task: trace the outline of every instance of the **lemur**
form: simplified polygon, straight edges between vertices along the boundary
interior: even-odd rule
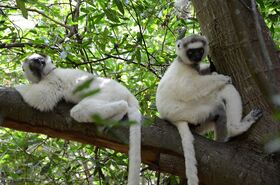
[[[73,119],[79,122],[93,122],[92,116],[97,115],[104,119],[119,121],[127,114],[129,120],[136,122],[137,123],[130,126],[129,151],[129,164],[128,185],[136,185],[140,183],[141,143],[141,114],[139,110],[139,105],[137,100],[133,94],[129,90],[119,83],[111,79],[106,78],[96,77],[90,73],[77,69],[70,69],[56,68],[52,62],[51,58],[45,55],[33,54],[26,59],[22,66],[24,73],[30,84],[28,85],[20,86],[16,88],[23,98],[26,103],[35,108],[41,111],[51,111],[60,100],[63,99],[69,102],[76,104],[70,111],[70,114]],[[90,82],[89,87],[76,93],[73,92],[86,81]],[[84,97],[83,94],[94,91],[99,90],[96,94]]]
[[[185,160],[186,175],[188,179],[188,185],[198,185],[197,171],[195,153],[193,142],[194,138],[189,128],[189,124],[196,125],[197,127],[196,131],[201,133],[210,128],[214,127],[215,135],[215,140],[225,142],[230,138],[241,134],[249,129],[262,115],[261,109],[254,109],[246,116],[242,120],[242,104],[240,94],[232,84],[230,77],[221,74],[211,73],[206,69],[201,69],[200,63],[208,53],[209,47],[206,37],[197,35],[192,35],[176,41],[176,51],[177,57],[167,70],[161,80],[158,86],[156,96],[156,105],[161,118],[168,120],[177,127],[181,137]]]

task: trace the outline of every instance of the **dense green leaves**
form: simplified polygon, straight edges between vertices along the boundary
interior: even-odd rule
[[[276,0],[257,0],[261,13],[265,20],[270,30],[273,37],[276,42],[276,44],[278,47],[279,49],[280,43],[280,1]]]

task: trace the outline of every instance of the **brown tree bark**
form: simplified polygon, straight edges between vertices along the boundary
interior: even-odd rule
[[[258,107],[264,110],[264,116],[240,141],[240,145],[247,145],[253,150],[257,150],[262,153],[263,145],[269,138],[277,136],[280,132],[280,124],[273,119],[273,106],[271,103],[271,96],[279,92],[280,84],[280,60],[274,43],[270,35],[269,30],[266,26],[262,18],[259,13],[257,18],[261,26],[261,33],[265,41],[266,47],[273,65],[271,70],[268,69],[267,59],[262,54],[261,43],[257,35],[256,23],[251,5],[251,0],[194,0],[192,1],[197,13],[197,17],[201,26],[202,33],[208,37],[210,45],[210,55],[219,72],[226,74],[232,77],[234,84],[241,94],[244,106],[244,112],[247,112],[254,107]],[[270,75],[274,77],[274,81],[270,80]]]
[[[238,138],[235,144],[241,148],[245,148],[249,152],[255,151],[261,155],[265,155],[263,151],[264,144],[271,138],[279,136],[280,130],[280,124],[273,117],[275,107],[271,99],[277,92],[279,95],[280,81],[280,61],[275,44],[271,38],[269,30],[259,12],[254,18],[254,12],[250,0],[192,0],[194,6],[201,26],[202,33],[208,37],[210,45],[210,54],[211,58],[219,72],[226,74],[232,77],[234,84],[241,94],[244,106],[244,112],[247,112],[254,107],[259,107],[264,111],[264,115],[262,119],[249,130],[249,132]],[[257,20],[261,27],[261,31],[257,29]],[[268,66],[270,57],[272,64],[272,68]],[[263,36],[264,43],[261,42],[259,35]],[[269,58],[262,53],[268,51]],[[271,184],[267,181],[263,181],[263,184]],[[276,184],[280,184],[279,178]],[[264,52],[263,46],[267,48]],[[246,173],[244,170],[239,173]],[[239,178],[237,175],[235,178]]]

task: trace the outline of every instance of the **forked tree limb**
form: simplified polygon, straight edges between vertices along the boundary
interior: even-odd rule
[[[104,127],[98,126],[92,123],[77,123],[69,116],[69,110],[73,105],[62,102],[51,112],[40,112],[32,108],[25,103],[17,91],[12,88],[0,88],[0,113],[3,119],[1,126],[17,130],[46,134],[53,137],[76,141],[101,147],[109,148],[126,154],[128,150],[128,127],[121,126],[112,128],[109,130],[105,131]],[[238,141],[233,141],[225,144],[208,140],[200,136],[195,135],[195,146],[200,180],[203,184],[228,185],[234,185],[238,184],[247,185],[277,185],[280,181],[280,159],[276,157],[272,158],[268,155],[263,153],[257,153],[247,148],[243,148],[239,146]],[[162,120],[156,119],[154,124],[150,126],[142,126],[142,161],[150,166],[150,168],[159,171],[167,172],[179,176],[184,176],[184,160],[181,145],[181,141],[176,128]]]

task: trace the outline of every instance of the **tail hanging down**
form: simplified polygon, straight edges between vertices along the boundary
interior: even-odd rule
[[[128,113],[128,117],[130,121],[136,121],[136,124],[134,124],[130,126],[129,139],[129,164],[128,181],[128,185],[136,185],[140,184],[140,177],[141,157],[141,114],[138,108],[138,101],[136,105],[135,106],[136,101],[133,99],[135,101],[129,102],[128,101],[129,106]],[[130,104],[134,103],[133,104],[133,105]]]
[[[194,138],[190,130],[187,122],[182,122],[184,121],[175,123],[175,126],[176,124],[178,130],[181,137],[183,150],[184,154],[185,162],[185,170],[186,176],[188,180],[188,185],[198,185],[198,183],[197,168],[196,166],[197,162],[195,156],[195,152],[193,143],[194,139]]]

